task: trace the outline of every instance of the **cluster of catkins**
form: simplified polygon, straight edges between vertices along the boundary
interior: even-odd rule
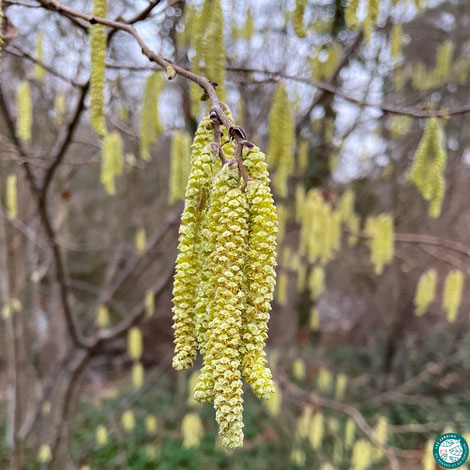
[[[258,398],[268,399],[274,388],[271,371],[266,365],[264,347],[267,334],[269,314],[275,281],[277,217],[269,185],[269,179],[264,154],[256,147],[243,147],[243,162],[250,176],[247,187],[243,190],[238,165],[232,160],[222,165],[219,158],[217,146],[213,144],[213,123],[207,116],[200,123],[192,145],[191,168],[185,195],[185,203],[180,230],[179,246],[173,290],[175,345],[174,368],[181,371],[192,367],[197,347],[205,360],[194,390],[194,398],[200,402],[214,404],[219,431],[224,448],[230,450],[243,445],[242,375]],[[230,143],[224,147],[227,158],[231,158],[234,146]]]

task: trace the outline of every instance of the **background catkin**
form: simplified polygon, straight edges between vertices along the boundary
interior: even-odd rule
[[[113,131],[112,133],[106,135],[103,141],[101,171],[101,181],[109,195],[116,195],[115,178],[121,175],[123,170],[123,158],[122,139],[118,131]]]
[[[31,138],[32,114],[32,109],[31,94],[29,82],[25,79],[19,86],[16,93],[17,115],[17,122],[16,129],[18,138],[25,142],[30,142]]]
[[[464,277],[462,272],[458,270],[452,270],[447,274],[444,284],[444,288],[442,306],[446,313],[449,322],[454,322],[457,317],[462,298],[462,293],[464,281]]]
[[[43,37],[42,32],[38,31],[38,32],[36,36],[36,59],[41,62],[45,61],[44,60],[43,45]],[[35,74],[37,79],[43,82],[44,82],[45,78],[45,72],[46,72],[42,65],[38,64],[35,64],[35,69],[34,67]]]
[[[426,311],[435,298],[436,292],[437,275],[436,271],[431,269],[422,274],[419,279],[416,289],[414,300],[415,308],[415,314],[419,316],[423,315]]]
[[[429,212],[429,216],[436,218],[440,216],[445,187],[444,172],[447,159],[447,153],[445,147],[445,137],[440,124],[437,118],[430,118],[427,122],[425,129],[421,138],[414,156],[414,160],[410,175],[412,180],[422,195],[425,200],[430,201]]]
[[[159,95],[163,88],[164,83],[163,74],[155,72],[147,77],[144,92],[141,112],[140,131],[140,150],[142,159],[146,161],[150,161],[150,146],[156,142],[157,138],[163,131],[159,116],[158,107],[158,103]]]
[[[304,24],[304,19],[305,9],[307,4],[307,0],[296,0],[295,9],[293,15],[293,25],[294,31],[297,36],[301,38],[305,37],[307,33]]]
[[[91,70],[90,81],[90,114],[91,124],[96,133],[101,137],[104,137],[106,133],[104,96],[105,78],[106,66],[105,68],[106,50],[107,46],[106,29],[104,25],[96,24],[90,25]],[[106,18],[107,0],[93,0],[93,15],[102,18]]]
[[[6,187],[6,203],[7,213],[9,218],[13,219],[17,217],[18,213],[17,190],[17,178],[15,174],[11,174],[7,176]]]

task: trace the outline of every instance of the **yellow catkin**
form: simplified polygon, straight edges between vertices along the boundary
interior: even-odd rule
[[[197,336],[200,350],[204,358],[204,365],[195,388],[194,396],[197,401],[208,403],[214,400],[214,382],[211,357],[210,356],[210,327],[213,317],[213,311],[211,307],[211,303],[215,286],[210,283],[215,281],[212,270],[212,261],[216,243],[221,227],[219,223],[223,201],[228,191],[238,186],[239,180],[237,171],[225,165],[219,173],[215,176],[209,196],[210,200],[210,205],[203,220],[200,256],[205,260],[200,273],[200,283],[198,291],[198,300],[196,305],[197,321]]]
[[[130,432],[131,431],[135,428],[135,418],[134,413],[130,410],[126,410],[121,416],[121,422],[122,428],[126,431]]]
[[[163,74],[155,72],[147,77],[144,92],[141,111],[140,128],[140,153],[143,160],[148,162],[150,159],[150,146],[156,142],[158,136],[164,131],[160,122],[158,107],[159,96],[164,84]]]
[[[189,390],[187,402],[188,406],[193,407],[194,407],[200,404],[194,399],[194,390],[197,383],[200,375],[199,371],[195,371],[189,376],[188,383],[188,392]]]
[[[217,157],[210,150],[209,145],[202,146],[212,136],[200,128],[200,134],[196,133],[193,146],[192,165],[185,195],[185,206],[182,216],[182,223],[180,227],[179,252],[176,263],[176,271],[173,288],[173,315],[175,334],[175,354],[172,365],[178,370],[186,370],[191,366],[196,354],[196,315],[199,280],[198,273],[200,266],[198,255],[200,249],[201,237],[205,234],[217,229],[217,222],[208,230],[204,231],[203,218],[205,213],[204,194],[209,194],[209,185]],[[204,313],[207,305],[203,302],[200,307]],[[198,336],[201,341],[204,333],[200,332]],[[204,328],[207,330],[207,321]],[[203,269],[208,267],[202,265]]]
[[[195,16],[194,23],[192,28],[191,43],[192,48],[195,52],[192,62],[192,70],[195,74],[199,74],[201,71],[201,64],[204,54],[204,34],[206,30],[207,20],[210,14],[210,0],[204,0],[202,10]],[[190,83],[190,90],[191,112],[193,117],[197,117],[200,109],[201,91],[200,87],[195,83]]]
[[[269,117],[269,145],[268,149],[269,163],[277,168],[277,173],[274,182],[274,186],[280,197],[286,197],[288,192],[287,181],[293,168],[294,160],[294,142],[295,128],[292,110],[292,106],[284,86],[281,82],[276,89]]]
[[[351,29],[356,29],[358,25],[357,10],[359,4],[359,0],[348,0],[345,11],[345,17],[346,25]]]
[[[282,394],[280,388],[277,386],[275,386],[275,391],[271,394],[269,399],[264,402],[266,407],[271,415],[275,417],[279,416],[281,410],[282,400]]]
[[[304,24],[304,19],[305,9],[307,4],[307,0],[296,0],[295,9],[293,13],[293,17],[292,21],[295,34],[301,38],[305,38],[307,33]]]
[[[393,116],[389,121],[388,127],[391,135],[393,138],[398,139],[403,137],[409,134],[413,121],[409,116]]]
[[[7,176],[6,187],[6,205],[8,217],[12,219],[16,218],[18,214],[18,207],[17,184],[17,177],[14,173]]]
[[[292,371],[295,379],[301,381],[305,379],[306,375],[306,368],[305,363],[302,359],[298,358],[293,362]]]
[[[309,277],[309,285],[310,295],[312,300],[316,301],[325,290],[325,275],[323,267],[315,266],[312,270]]]
[[[317,380],[317,388],[319,391],[324,393],[330,391],[332,387],[333,383],[333,376],[331,372],[327,369],[325,367],[321,367],[318,373]]]
[[[434,441],[433,439],[429,439],[426,444],[423,455],[422,464],[422,469],[425,470],[434,470],[436,466],[436,462],[433,453]]]
[[[303,185],[299,183],[296,187],[295,194],[295,218],[296,222],[301,222],[303,214],[303,209],[305,198],[305,189]]]
[[[254,33],[254,20],[253,15],[251,11],[251,8],[249,8],[248,7],[245,21],[242,32],[242,39],[247,40],[245,41],[250,41]]]
[[[106,327],[109,325],[110,321],[108,308],[105,306],[100,306],[97,312],[95,323],[97,327],[102,328]]]
[[[123,170],[123,160],[122,139],[119,132],[114,131],[111,133],[106,135],[103,141],[102,152],[101,174],[100,179],[106,190],[109,195],[116,195],[115,178],[121,175]]]
[[[298,268],[297,271],[297,290],[300,294],[301,293],[305,290],[306,286],[307,272],[307,268],[305,264],[304,263],[300,263]]]
[[[130,358],[137,361],[141,358],[143,350],[143,346],[142,333],[138,327],[131,327],[128,332],[128,353]]]
[[[144,305],[145,303],[145,312],[147,317],[149,317],[153,315],[155,310],[155,296],[153,290],[150,289],[146,291]]]
[[[155,435],[157,433],[158,423],[157,419],[156,417],[152,415],[148,415],[145,420],[145,427],[147,434],[151,435]]]
[[[313,408],[310,406],[306,406],[303,411],[297,422],[297,438],[308,438],[310,426],[313,413]]]
[[[93,24],[90,27],[91,72],[90,77],[90,118],[92,127],[100,137],[104,137],[106,133],[104,94],[106,65],[105,65],[107,42],[105,25]],[[107,0],[93,0],[93,15],[99,17],[106,18]]]
[[[314,307],[312,307],[310,311],[309,322],[309,327],[312,332],[314,332],[319,331],[320,327],[320,316],[318,308]]]
[[[349,218],[346,225],[350,232],[348,235],[348,246],[353,247],[358,243],[359,239],[357,235],[359,233],[360,227],[360,219],[358,215],[356,214],[352,214]]]
[[[418,317],[425,313],[429,306],[435,299],[436,292],[437,274],[435,270],[428,270],[420,276],[416,289],[414,300],[415,309],[415,313]]]
[[[46,444],[42,444],[44,445],[41,445],[38,451],[37,458],[38,462],[41,463],[48,463],[52,461],[52,452],[50,446]]]
[[[139,228],[136,232],[135,236],[134,245],[136,252],[140,255],[144,253],[146,246],[147,243],[146,238],[146,232],[144,228]]]
[[[286,273],[285,272],[281,272],[278,277],[277,288],[276,290],[277,298],[278,303],[282,306],[286,306],[288,301],[288,278]]]
[[[351,448],[355,442],[356,424],[351,418],[348,418],[347,422],[346,420],[345,433],[344,441],[345,443],[345,448]]]
[[[348,383],[348,379],[347,375],[341,373],[337,375],[336,379],[336,383],[335,398],[338,400],[343,400],[346,392]]]
[[[25,80],[19,86],[16,93],[17,115],[17,121],[16,130],[18,138],[25,142],[30,142],[31,138],[32,114],[32,109],[31,94],[29,82]]]
[[[41,62],[45,61],[44,60],[43,45],[43,37],[42,32],[38,31],[36,37],[36,59]],[[35,69],[34,67],[35,74],[37,79],[43,82],[44,82],[45,78],[45,69],[39,64],[35,64]]]
[[[318,260],[324,265],[333,258],[340,245],[341,235],[340,224],[341,220],[339,212],[333,211],[329,203],[324,200],[322,194],[317,190],[310,190],[305,198],[300,239],[300,253],[308,258],[312,263]]]
[[[3,12],[1,2],[0,4],[0,48],[4,47],[3,46],[4,41],[3,38]]]
[[[296,446],[292,450],[289,459],[292,464],[296,466],[301,468],[305,466],[306,458],[305,453],[301,448]]]
[[[452,270],[447,274],[444,284],[444,289],[443,293],[442,306],[447,315],[448,322],[454,322],[457,317],[462,298],[462,293],[464,282],[464,277],[462,272],[458,270]]]
[[[369,466],[372,460],[372,450],[370,442],[364,439],[359,439],[355,444],[352,452],[351,463],[352,465],[351,470],[366,470]]]
[[[298,147],[297,162],[297,172],[303,175],[306,171],[308,167],[309,159],[309,149],[308,142],[304,140],[302,141],[301,141]]]
[[[403,33],[402,26],[399,24],[394,24],[392,28],[391,37],[391,54],[393,58],[397,58],[400,54],[401,50],[403,37]]]
[[[246,191],[249,213],[248,226],[249,232],[244,270],[245,281],[246,307],[242,321],[241,340],[240,351],[242,355],[241,363],[243,376],[257,397],[267,400],[274,389],[271,372],[266,366],[265,341],[268,335],[268,326],[269,316],[275,283],[277,215],[272,196],[268,184],[254,181],[249,183]],[[264,154],[260,156],[264,164]]]
[[[182,421],[181,430],[183,437],[183,447],[186,448],[195,447],[199,445],[201,441],[204,436],[204,430],[202,422],[198,414],[194,412],[190,412],[184,416]]]
[[[453,53],[453,43],[449,40],[445,40],[438,48],[436,54],[436,65],[435,72],[437,80],[443,81],[449,77],[451,70],[452,59]]]
[[[310,426],[308,439],[311,446],[313,450],[319,450],[321,447],[324,435],[324,420],[322,412],[318,412],[313,415]]]
[[[137,389],[141,387],[143,385],[145,373],[143,365],[139,362],[137,362],[133,364],[131,372],[132,383],[135,388]]]
[[[55,99],[55,120],[58,126],[62,125],[65,121],[66,109],[66,98],[64,94],[58,94]]]
[[[373,27],[376,25],[378,19],[379,13],[380,0],[368,0],[368,4],[366,16],[363,22],[364,35],[367,43],[370,39]]]
[[[108,432],[105,426],[101,425],[98,425],[96,429],[95,436],[95,438],[97,445],[101,447],[107,445],[108,441]]]
[[[342,195],[339,201],[338,206],[338,210],[342,222],[347,222],[354,213],[355,197],[354,193],[351,189],[347,189]]]
[[[244,305],[244,300],[242,295],[243,281],[242,270],[244,262],[243,256],[247,249],[248,229],[247,221],[248,217],[248,205],[246,196],[239,188],[228,191],[224,199],[221,216],[219,222],[221,228],[215,245],[214,258],[217,260],[213,269],[213,278],[210,284],[219,286],[214,292],[214,297],[211,307],[213,318],[211,322],[211,348],[210,353],[213,369],[215,398],[213,403],[216,410],[216,419],[219,424],[219,434],[225,449],[230,450],[241,446],[243,442],[242,396],[242,383],[239,369],[240,361],[240,338],[239,332],[242,322],[242,312]]]
[[[206,26],[203,49],[204,51],[204,59],[206,67],[206,76],[211,80],[217,83],[217,94],[222,101],[225,101],[225,56],[224,33],[224,17],[220,0],[212,0],[210,3],[210,11],[209,16],[203,19],[207,22]]]
[[[430,118],[427,122],[426,126],[415,153],[413,165],[411,172],[411,179],[418,189],[425,200],[430,201],[429,211],[429,215],[434,218],[439,217],[444,196],[445,186],[444,173],[447,157],[447,153],[445,147],[445,137],[441,126],[437,118]]]
[[[377,423],[374,429],[374,435],[378,443],[385,446],[387,440],[388,434],[388,422],[385,416],[379,416]],[[375,447],[377,448],[371,449],[372,455],[372,460],[379,460],[383,456],[383,452],[381,448]]]
[[[170,158],[169,198],[168,200],[169,204],[173,204],[179,200],[184,199],[185,187],[188,177],[190,169],[190,162],[191,158],[190,151],[190,137],[186,132],[180,131],[176,131],[173,136]]]
[[[394,235],[393,220],[390,214],[382,214],[374,219],[369,219],[369,222],[366,226],[366,232],[371,238],[370,246],[371,252],[371,261],[374,265],[376,274],[378,275],[382,274],[385,265],[389,264],[393,260],[394,252]]]

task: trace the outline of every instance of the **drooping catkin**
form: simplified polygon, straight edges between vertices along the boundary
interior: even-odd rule
[[[346,25],[351,29],[356,29],[358,25],[357,10],[359,4],[359,0],[348,0],[345,11],[345,17]]]
[[[140,129],[140,150],[141,156],[144,161],[150,161],[150,146],[156,142],[157,138],[163,131],[160,121],[158,107],[159,95],[163,88],[164,82],[162,74],[157,72],[155,72],[147,77],[144,92],[141,112]]]
[[[202,227],[202,235],[200,256],[203,261],[200,275],[196,308],[197,321],[196,325],[199,347],[204,359],[204,364],[194,390],[194,397],[198,402],[209,403],[214,400],[214,383],[212,357],[210,353],[212,347],[210,326],[213,319],[213,292],[217,288],[216,279],[213,275],[214,268],[213,263],[216,243],[221,227],[219,222],[221,214],[224,197],[228,192],[238,186],[239,178],[236,170],[225,165],[215,177],[209,195],[210,204],[204,217]]]
[[[247,249],[248,231],[248,205],[246,195],[239,189],[233,189],[228,192],[224,199],[220,220],[221,232],[217,238],[214,255],[219,259],[213,274],[219,287],[214,291],[213,311],[213,318],[211,322],[211,341],[212,345],[210,353],[213,367],[216,417],[223,446],[227,449],[231,450],[242,445],[243,439],[242,396],[242,386],[241,375],[239,370],[241,358],[240,349],[241,342],[239,333],[242,323],[242,312],[246,307],[243,289],[244,283],[243,268],[244,260],[243,256]]]
[[[431,269],[422,274],[418,282],[414,298],[415,312],[416,315],[419,316],[423,315],[426,311],[435,298],[436,292],[437,274],[435,270]]]
[[[345,395],[348,383],[348,377],[347,375],[343,373],[339,373],[336,378],[336,382],[335,397],[338,400],[343,400]]]
[[[446,313],[448,321],[452,323],[457,317],[462,298],[462,293],[464,282],[464,277],[462,272],[458,270],[452,270],[447,274],[444,284],[444,289],[442,302],[442,306]]]
[[[378,275],[382,274],[385,265],[389,264],[393,260],[394,252],[394,235],[393,218],[388,214],[382,214],[373,219],[369,218],[366,224],[366,233],[371,237],[370,246],[370,251],[371,261],[374,265],[376,274]]]
[[[217,94],[222,101],[225,101],[225,55],[224,32],[224,16],[220,0],[212,0],[210,3],[210,13],[208,17],[202,19],[202,21],[208,22],[206,28],[203,47],[204,53],[204,58],[206,69],[206,76],[211,80],[217,83]]]
[[[17,177],[14,173],[7,176],[6,187],[6,205],[8,217],[11,219],[15,219],[18,214],[18,208],[17,185]]]
[[[436,56],[435,75],[437,80],[442,81],[449,77],[451,70],[452,59],[453,53],[453,44],[450,40],[446,40],[439,46],[436,52]]]
[[[354,443],[355,439],[356,429],[356,425],[355,421],[351,418],[347,418],[349,419],[346,421],[345,430],[345,438],[344,436],[345,447],[348,449],[352,447]]]
[[[249,206],[249,234],[244,271],[246,287],[246,305],[242,321],[240,352],[242,357],[242,372],[245,379],[252,389],[255,395],[262,399],[268,399],[274,388],[271,372],[266,366],[266,361],[264,349],[267,336],[270,306],[272,300],[275,283],[277,216],[271,193],[268,185],[257,181],[249,182],[246,192]]]
[[[106,29],[104,25],[98,24],[92,24],[90,27],[90,45],[91,55],[90,60],[91,64],[90,85],[90,118],[92,127],[100,137],[104,137],[106,133],[104,93],[106,68],[105,64],[107,44]],[[104,18],[106,17],[107,4],[107,0],[93,0],[93,16]]]
[[[175,339],[175,355],[173,359],[173,367],[178,370],[185,370],[191,366],[196,354],[196,323],[195,312],[197,296],[199,262],[198,257],[202,213],[200,202],[202,192],[206,190],[212,176],[214,157],[208,145],[203,149],[193,149],[193,160],[188,183],[186,188],[185,203],[180,230],[179,254],[176,263],[176,271],[173,289],[173,304]]]
[[[318,300],[318,299],[323,292],[325,288],[325,276],[324,269],[319,266],[315,266],[312,270],[310,274],[309,281],[309,287],[311,299],[314,301]]]
[[[297,163],[297,172],[301,174],[305,173],[308,167],[309,151],[308,141],[304,140],[303,139],[298,146]]]
[[[370,39],[373,27],[376,25],[378,18],[379,14],[380,0],[368,0],[368,3],[366,16],[363,22],[364,35],[367,43]]]
[[[250,8],[248,8],[247,11],[245,22],[243,26],[242,33],[242,38],[247,41],[250,41],[254,33],[254,18]]]
[[[313,450],[319,450],[322,444],[324,435],[324,420],[322,412],[316,412],[313,416],[311,421],[308,439],[311,446]]]
[[[98,446],[101,447],[107,445],[108,441],[108,432],[106,428],[102,425],[98,425],[95,432],[95,439]]]
[[[295,129],[291,103],[284,86],[281,82],[276,89],[269,117],[269,141],[268,154],[269,158],[268,162],[273,166],[277,166],[277,173],[274,182],[274,186],[280,197],[287,197],[287,181],[294,166],[294,143]]]
[[[439,217],[444,196],[445,186],[444,173],[447,157],[447,153],[445,147],[445,137],[441,126],[437,118],[430,118],[427,122],[426,126],[417,148],[414,158],[413,166],[411,170],[411,179],[425,200],[430,201],[429,211],[429,215],[434,218]]]
[[[63,124],[65,120],[66,108],[66,99],[65,95],[63,93],[56,95],[54,107],[55,111],[55,120],[58,126],[62,125]]]
[[[32,113],[32,109],[31,94],[29,82],[25,79],[19,86],[16,93],[17,115],[17,119],[16,130],[18,138],[24,142],[29,142],[31,139]]]
[[[304,19],[305,9],[307,4],[307,0],[296,0],[295,9],[293,13],[293,17],[292,21],[295,34],[300,38],[305,38],[307,33],[304,24]]]
[[[42,32],[38,31],[36,35],[36,59],[41,62],[45,61],[44,60],[43,43],[43,37]],[[40,81],[44,82],[45,78],[45,70],[42,65],[36,63],[34,69],[36,77]]]
[[[358,439],[355,444],[352,452],[351,463],[352,465],[351,470],[366,470],[371,463],[372,459],[372,450],[371,445],[369,441],[365,439]]]
[[[199,74],[201,71],[201,64],[204,54],[204,34],[206,30],[207,20],[210,14],[210,0],[204,0],[202,10],[195,16],[194,23],[192,30],[192,41],[191,45],[194,52],[194,56],[192,60],[192,70],[195,74]],[[194,118],[199,114],[202,89],[195,83],[190,83],[190,90],[191,113]]]
[[[400,54],[401,50],[403,37],[403,33],[402,26],[399,24],[394,24],[392,28],[390,43],[391,41],[391,55],[393,58],[397,58]]]
[[[309,262],[314,262],[318,260],[324,265],[332,259],[341,242],[341,234],[340,225],[341,221],[339,212],[333,211],[329,203],[324,200],[322,194],[317,190],[313,189],[308,192],[303,205],[303,212],[300,239],[300,253],[308,258]]]
[[[140,360],[142,355],[143,349],[143,344],[142,335],[140,329],[136,327],[129,328],[128,337],[128,352],[129,356],[132,360],[136,361]]]
[[[101,171],[101,181],[109,195],[116,195],[115,178],[121,175],[123,170],[123,159],[122,140],[119,132],[113,131],[112,133],[106,135],[103,141]]]
[[[202,422],[200,416],[195,412],[190,412],[184,416],[181,426],[181,430],[183,437],[183,447],[186,448],[195,447],[199,445],[204,435],[204,430]]]
[[[169,198],[168,200],[169,204],[174,204],[179,200],[184,198],[186,183],[190,169],[190,137],[185,131],[175,131],[173,137],[170,158]]]

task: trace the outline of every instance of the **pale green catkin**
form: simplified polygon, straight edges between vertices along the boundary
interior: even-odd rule
[[[176,131],[173,135],[170,159],[169,197],[168,201],[170,205],[184,198],[186,182],[189,174],[191,161],[190,148],[190,137],[185,131]]]
[[[403,32],[402,28],[400,24],[394,24],[392,29],[391,38],[391,53],[392,57],[397,58],[399,55],[401,51],[402,44]]]
[[[123,157],[122,140],[119,132],[115,131],[106,135],[103,141],[101,172],[101,181],[109,195],[116,195],[115,178],[121,175],[123,170]]]
[[[429,211],[429,215],[434,218],[439,217],[441,210],[445,189],[445,184],[444,173],[447,157],[447,153],[445,147],[445,136],[441,126],[437,118],[429,118],[414,157],[413,166],[411,170],[411,179],[419,190],[425,200],[430,201]]]
[[[307,33],[304,25],[304,21],[305,9],[307,4],[307,0],[296,0],[295,9],[293,15],[293,26],[295,34],[301,38],[305,38]]]
[[[43,37],[42,32],[39,31],[36,36],[36,59],[41,62],[43,62],[44,58],[43,47]],[[45,69],[39,64],[35,64],[35,69],[34,67],[36,78],[41,81],[44,82],[45,78]]]
[[[104,137],[106,133],[104,96],[105,78],[106,67],[105,65],[107,42],[105,25],[93,24],[90,27],[91,68],[90,81],[90,114],[91,124],[96,133],[101,137]],[[107,4],[107,0],[93,0],[93,16],[104,18],[106,17]]]
[[[345,17],[346,25],[351,29],[356,29],[358,25],[357,10],[359,4],[359,0],[348,0],[345,11]]]
[[[141,112],[140,129],[140,148],[141,156],[144,161],[150,161],[150,146],[156,142],[157,138],[163,131],[159,116],[158,107],[159,96],[164,84],[163,74],[155,72],[147,77],[144,92]]]
[[[269,118],[269,145],[268,149],[269,163],[274,166],[277,166],[277,173],[274,182],[274,186],[280,197],[287,197],[288,189],[287,182],[294,165],[294,152],[295,126],[292,109],[292,105],[287,95],[284,85],[280,83],[275,92]]]
[[[206,77],[217,83],[217,93],[219,98],[224,102],[226,98],[225,89],[225,60],[224,29],[224,17],[220,0],[211,0],[209,21],[206,28],[203,46],[204,54],[204,59],[206,67]],[[207,21],[207,16],[204,20]]]
[[[208,145],[202,151],[198,151],[194,157],[186,190],[185,199],[185,206],[182,216],[182,223],[180,227],[179,248],[179,254],[177,258],[173,292],[173,304],[175,339],[175,355],[173,359],[173,367],[178,370],[186,370],[191,366],[196,354],[196,314],[197,292],[199,280],[198,274],[199,266],[198,255],[200,239],[201,221],[203,213],[201,205],[201,194],[206,190],[212,175],[214,162],[217,156],[213,155]]]
[[[7,176],[6,189],[6,205],[8,217],[11,219],[15,219],[18,215],[17,188],[17,178],[15,174],[11,174]]]
[[[30,142],[31,138],[32,114],[32,109],[31,94],[29,82],[25,80],[19,86],[16,93],[17,113],[17,120],[16,131],[19,139],[25,142]]]

